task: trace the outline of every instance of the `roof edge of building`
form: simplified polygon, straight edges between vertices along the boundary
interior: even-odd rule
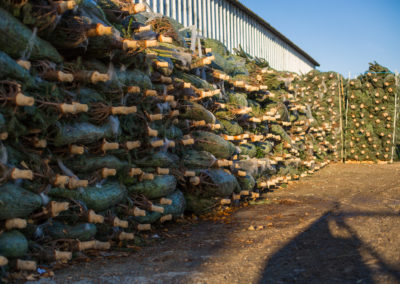
[[[262,18],[248,8],[237,0],[226,0],[236,6],[254,18],[261,24],[286,43],[302,55],[314,65],[314,66],[319,67],[320,65],[319,63],[303,50],[286,37],[267,22]]]

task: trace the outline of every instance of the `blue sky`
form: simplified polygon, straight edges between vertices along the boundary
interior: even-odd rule
[[[243,0],[239,1],[255,12],[319,62],[321,71],[337,71],[347,76],[350,71],[352,77],[368,70],[368,63],[375,60],[380,64],[389,68],[393,71],[400,71],[400,0],[338,0],[334,1],[322,0]]]

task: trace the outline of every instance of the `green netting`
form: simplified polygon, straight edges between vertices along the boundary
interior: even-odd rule
[[[15,59],[24,58],[36,60],[43,60],[45,59],[56,62],[62,62],[62,58],[55,48],[45,41],[36,36],[32,31],[20,22],[5,10],[0,7],[0,49]]]
[[[96,156],[92,157],[84,156],[79,156],[65,160],[66,166],[75,172],[80,173],[90,173],[100,169],[105,168],[115,169],[120,171],[128,166],[128,162],[121,160],[114,156],[110,155],[104,156]]]
[[[210,132],[200,131],[196,131],[191,133],[195,140],[195,148],[199,150],[203,150],[212,153],[215,157],[220,158],[230,158],[234,154],[236,150],[234,145],[228,141],[225,140],[219,136]]]
[[[88,123],[78,123],[70,124],[58,125],[57,129],[57,133],[54,139],[54,146],[63,146],[65,145],[78,143],[84,144],[93,143],[98,141],[104,138],[111,138],[115,137],[119,130],[119,123],[117,119],[110,117],[108,122],[102,126],[96,126],[92,124]]]
[[[256,181],[252,175],[247,174],[246,176],[242,177],[238,177],[238,181],[242,190],[247,191],[253,191],[254,187],[255,189]]]
[[[243,155],[251,157],[249,158],[254,158],[257,154],[257,147],[253,144],[242,144],[239,146],[240,150],[240,154]]]
[[[86,241],[92,239],[97,234],[97,229],[95,224],[87,223],[77,224],[73,226],[66,225],[59,222],[54,222],[49,226],[45,227],[45,231],[51,238],[55,240],[60,239],[77,239],[81,241]]]
[[[202,196],[217,197],[226,197],[230,195],[234,192],[240,192],[240,186],[238,183],[236,178],[232,175],[223,170],[219,169],[208,169],[200,171],[200,175],[203,176],[206,181],[203,186],[201,184],[201,190]]]
[[[3,232],[0,236],[0,255],[7,257],[13,258],[22,257],[28,252],[28,241],[23,234],[22,234],[18,231],[13,231],[7,232]]]
[[[149,180],[143,181],[128,187],[128,192],[132,194],[141,194],[150,199],[154,199],[163,197],[170,194],[176,190],[177,181],[175,177],[171,175],[162,175],[160,176],[156,176],[153,180]]]
[[[118,183],[114,182],[109,182],[102,185],[97,185],[78,190],[73,190],[61,188],[51,188],[48,195],[55,198],[72,199],[82,202],[88,209],[92,209],[96,211],[103,211],[123,201],[126,196],[126,191],[125,187]]]
[[[30,215],[34,211],[42,206],[42,201],[40,196],[26,190],[19,186],[12,184],[6,184],[1,186],[0,187],[0,220],[15,218],[24,218]]]
[[[14,79],[22,82],[28,86],[32,86],[34,84],[34,80],[32,76],[29,73],[29,72],[19,65],[18,65],[16,61],[15,61],[5,53],[0,51],[0,65],[2,66],[0,70],[0,78],[3,79]]]
[[[210,153],[205,151],[188,150],[184,152],[184,154],[182,158],[183,165],[187,168],[192,169],[202,169],[211,167],[216,161],[216,160],[215,156]]]
[[[214,124],[216,123],[216,119],[212,112],[211,112],[198,103],[190,102],[186,101],[182,103],[182,111],[180,117],[193,120],[198,121],[204,120],[207,123]]]
[[[187,211],[200,215],[205,213],[216,207],[219,203],[218,199],[212,199],[198,196],[198,195],[187,192],[185,193],[185,197],[187,204]]]
[[[177,218],[181,217],[184,212],[186,208],[186,201],[184,196],[182,192],[178,190],[173,193],[164,197],[172,201],[172,205],[163,205],[157,204],[157,206],[160,206],[164,208],[164,212],[163,214],[158,212],[148,212],[147,211],[146,216],[138,217],[132,217],[135,221],[140,223],[147,224],[155,223],[158,220],[163,216],[171,214],[173,218]]]
[[[219,121],[223,126],[223,130],[225,130],[227,134],[232,135],[238,135],[243,133],[243,128],[235,121],[230,121],[222,119],[219,120]]]
[[[141,159],[135,160],[134,159],[134,163],[138,166],[143,167],[152,167],[171,168],[175,168],[179,166],[179,157],[175,155],[168,152],[155,152],[157,153],[147,155],[147,156]]]

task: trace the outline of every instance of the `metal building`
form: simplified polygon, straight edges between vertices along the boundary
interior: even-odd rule
[[[245,51],[251,55],[266,59],[274,69],[285,71],[290,71],[300,73],[306,73],[319,65],[319,63],[260,17],[236,0],[135,0],[139,2],[146,2],[153,11],[167,16],[173,18],[185,26],[196,26],[203,36],[222,41],[231,52],[240,45],[241,45]]]

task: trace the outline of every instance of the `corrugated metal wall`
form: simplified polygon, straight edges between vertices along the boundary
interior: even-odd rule
[[[195,25],[203,36],[218,40],[224,43],[231,52],[240,45],[242,46],[245,51],[251,55],[266,59],[272,67],[278,70],[290,71],[300,73],[306,73],[315,67],[313,63],[286,42],[277,36],[255,19],[250,14],[234,5],[230,1],[224,0],[136,0],[136,2],[146,2],[153,11],[173,18],[185,26],[190,26]]]

